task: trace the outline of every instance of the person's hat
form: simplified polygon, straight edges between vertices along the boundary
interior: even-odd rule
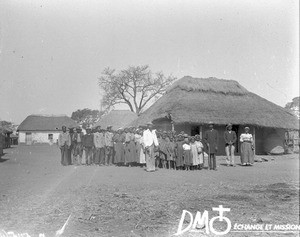
[[[81,130],[81,128],[82,127],[78,126],[77,125],[76,130]]]
[[[215,124],[211,121],[207,124],[212,125],[213,125]]]
[[[188,137],[188,134],[186,134],[182,135],[186,138]]]
[[[86,130],[91,130],[92,129],[89,125],[88,127],[87,125]]]
[[[247,126],[246,125],[245,130],[249,130],[251,129]]]
[[[112,126],[110,125],[108,125],[107,128],[112,128]]]
[[[153,125],[152,122],[147,122],[146,125]]]
[[[226,126],[226,128],[230,127],[231,126],[232,128],[232,124],[230,123],[229,122]]]

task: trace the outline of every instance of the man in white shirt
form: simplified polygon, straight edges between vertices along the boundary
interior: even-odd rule
[[[112,165],[113,153],[113,134],[111,130],[112,126],[108,126],[107,129],[107,130],[104,135],[105,141],[105,165]]]
[[[147,123],[147,129],[143,132],[143,136],[142,141],[143,139],[143,145],[145,149],[146,165],[146,169],[148,172],[152,172],[155,171],[155,163],[154,148],[159,145],[155,130],[154,131],[152,123]]]
[[[102,165],[104,164],[105,156],[105,141],[104,132],[103,134],[100,124],[98,127],[97,125],[97,130],[94,134],[94,145],[96,149],[95,157],[94,162],[94,163],[98,165]]]

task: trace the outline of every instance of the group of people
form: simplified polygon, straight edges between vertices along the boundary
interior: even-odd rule
[[[216,165],[216,154],[218,150],[219,137],[213,123],[209,123],[209,130],[204,133],[203,140],[199,135],[189,136],[183,132],[177,134],[172,131],[156,131],[150,122],[146,126],[121,128],[116,131],[112,131],[112,126],[108,126],[105,130],[99,126],[94,128],[86,127],[86,134],[83,133],[80,127],[67,131],[66,125],[62,127],[62,132],[59,136],[58,140],[58,144],[61,150],[61,164],[64,165],[101,165],[134,166],[146,166],[146,170],[150,172],[155,171],[157,167],[162,168],[181,170],[202,170],[204,163],[204,157],[208,157],[208,170],[217,170]],[[253,154],[254,145],[252,136],[249,132],[249,127],[245,127],[245,132],[240,135],[241,149],[241,165],[252,165],[254,161]],[[237,141],[237,135],[232,129],[232,124],[228,124],[224,135],[227,166],[235,166],[235,145]]]

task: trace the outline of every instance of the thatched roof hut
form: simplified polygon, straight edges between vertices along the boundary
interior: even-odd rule
[[[193,135],[198,134],[202,135],[208,128],[207,123],[214,122],[219,133],[219,147],[225,147],[224,139],[222,139],[226,124],[231,123],[234,125],[234,129],[239,136],[242,133],[245,125],[250,126],[251,132],[254,133],[257,154],[263,154],[271,152],[272,148],[278,146],[284,147],[284,139],[286,130],[299,130],[299,121],[293,113],[247,90],[236,81],[213,78],[194,78],[186,76],[172,84],[167,90],[166,93],[135,120],[130,124],[134,126],[143,125],[149,122],[153,122],[158,129],[169,130],[174,129],[178,132],[183,131],[188,134]],[[224,149],[219,149],[219,154],[225,155]],[[239,144],[237,140],[236,149],[238,153],[239,150]]]
[[[293,114],[287,110],[255,94],[248,91],[237,82],[233,80],[226,80],[214,78],[194,78],[186,76],[172,84],[167,90],[166,94],[157,101],[136,119],[132,124],[137,125],[145,124],[146,122],[151,121],[155,123],[170,117],[175,124],[181,124],[185,123],[194,124],[206,124],[211,121],[216,124],[223,125],[230,123],[242,125],[250,125],[274,128],[295,129],[299,129],[299,122]]]
[[[59,134],[62,130],[63,125],[69,128],[73,128],[78,126],[76,122],[69,117],[64,115],[54,116],[56,115],[30,115],[20,124],[17,130],[19,133],[19,143],[25,143],[29,145],[37,143],[47,143],[52,144],[56,142],[58,138]]]
[[[75,127],[79,125],[73,120],[69,117],[64,115],[54,116],[56,115],[29,115],[18,127],[17,131],[61,131],[63,125],[64,125],[68,128],[73,127]]]
[[[131,111],[127,110],[112,110],[106,115],[101,118],[94,126],[95,127],[100,126],[105,129],[108,127],[106,126],[112,126],[112,130],[116,130],[121,127],[125,127],[127,126],[138,117],[137,114]]]

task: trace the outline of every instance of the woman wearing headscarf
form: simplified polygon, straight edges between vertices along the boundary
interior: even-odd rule
[[[250,129],[249,127],[245,127],[245,132],[240,135],[241,149],[241,164],[244,166],[249,165],[253,165],[254,161],[254,154],[253,149],[254,151],[254,146],[252,134],[249,133]]]

